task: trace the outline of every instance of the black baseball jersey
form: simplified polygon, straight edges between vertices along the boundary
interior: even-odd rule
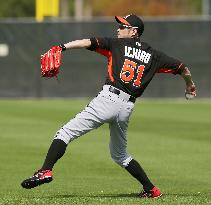
[[[145,89],[152,79],[155,73],[167,73],[180,74],[181,68],[186,66],[178,60],[168,56],[162,52],[154,49],[151,46],[144,42],[141,42],[140,38],[94,38],[89,39],[91,40],[91,46],[87,49],[93,50],[107,57],[108,61],[108,71],[105,84],[111,85],[137,98],[137,97],[141,96]]]

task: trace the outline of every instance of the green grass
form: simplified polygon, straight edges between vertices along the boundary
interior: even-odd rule
[[[27,204],[44,204],[97,204],[110,204],[121,205],[130,204],[181,205],[185,204],[198,205],[211,204],[211,101],[149,101],[138,101],[129,125],[128,142],[128,149],[134,158],[139,161],[155,184],[164,192],[164,196],[159,199],[139,199],[134,196],[141,190],[140,185],[123,169],[114,163],[110,158],[108,146],[109,140],[108,124],[81,137],[70,144],[65,155],[56,165],[54,171],[54,182],[31,190],[23,190],[20,185],[22,180],[31,175],[41,166],[54,135],[58,129],[78,112],[90,101],[86,100],[0,100],[0,204],[8,205]]]

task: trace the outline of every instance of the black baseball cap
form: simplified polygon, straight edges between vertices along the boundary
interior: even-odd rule
[[[118,23],[134,27],[138,27],[137,28],[139,35],[140,36],[141,36],[144,30],[144,24],[142,20],[142,19],[137,16],[133,14],[131,14],[124,17],[116,16],[115,17],[115,18]]]

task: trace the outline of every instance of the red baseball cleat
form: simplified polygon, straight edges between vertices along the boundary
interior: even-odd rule
[[[148,192],[144,191],[139,194],[138,197],[143,198],[147,197],[150,198],[158,198],[162,196],[162,194],[159,188],[155,187]]]
[[[21,185],[23,188],[30,189],[36,187],[45,183],[49,183],[50,182],[53,180],[53,174],[51,170],[38,170],[33,176],[25,180],[21,183]]]

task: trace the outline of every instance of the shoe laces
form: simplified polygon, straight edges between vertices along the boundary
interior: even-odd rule
[[[51,170],[39,170],[37,171],[36,171],[32,177],[37,177],[38,178],[45,174],[47,172]]]

